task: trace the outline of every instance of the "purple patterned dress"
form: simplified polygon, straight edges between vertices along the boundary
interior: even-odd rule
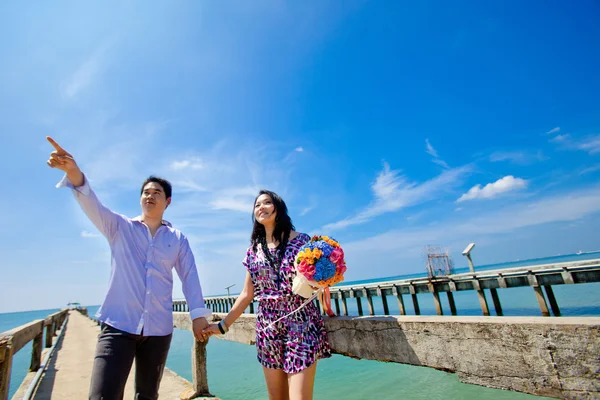
[[[265,256],[261,246],[257,246],[256,253],[250,246],[242,263],[250,273],[254,288],[254,298],[258,303],[256,331],[256,344],[258,361],[265,367],[282,370],[287,373],[297,373],[310,366],[318,359],[332,357],[322,316],[313,301],[300,310],[269,327],[270,323],[299,308],[307,300],[292,293],[292,282],[295,275],[294,260],[299,250],[311,237],[303,232],[289,241],[279,271],[274,268]]]

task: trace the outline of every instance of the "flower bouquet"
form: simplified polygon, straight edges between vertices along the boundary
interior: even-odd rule
[[[334,315],[331,309],[329,291],[329,287],[343,281],[346,268],[344,253],[338,242],[333,238],[326,236],[313,236],[310,241],[301,247],[296,257],[295,262],[297,274],[293,281],[292,292],[306,298],[316,297],[315,291],[323,296],[321,300],[326,313],[330,316]]]

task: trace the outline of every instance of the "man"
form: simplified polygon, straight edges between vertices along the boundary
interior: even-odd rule
[[[205,307],[194,258],[186,237],[163,219],[164,211],[171,202],[171,186],[168,181],[155,177],[150,177],[143,183],[140,200],[142,215],[131,219],[110,210],[99,201],[73,157],[51,138],[46,137],[55,149],[46,164],[67,173],[57,187],[70,187],[84,212],[110,243],[112,265],[108,291],[104,301],[96,316],[102,324],[95,355],[89,398],[93,400],[122,399],[126,382],[134,359],[136,363],[135,390],[137,399],[156,399],[170,344],[173,328],[172,305],[172,267],[176,270],[182,282],[183,291],[188,303],[195,337],[202,342],[207,337],[201,331],[208,327],[207,319],[212,312]]]

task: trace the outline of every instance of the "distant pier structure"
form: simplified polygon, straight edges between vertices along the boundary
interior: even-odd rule
[[[454,273],[454,265],[451,257],[450,257],[448,248],[444,248],[440,246],[428,245],[425,250],[426,252],[426,270],[429,277],[442,276],[447,276]]]

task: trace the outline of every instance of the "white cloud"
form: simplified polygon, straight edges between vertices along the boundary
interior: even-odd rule
[[[440,159],[433,159],[432,162],[441,166],[446,169],[449,169],[450,167],[446,162]]]
[[[115,42],[111,42],[100,47],[91,55],[76,69],[74,73],[65,80],[62,85],[62,96],[69,99],[76,97],[80,92],[91,84],[104,66],[105,62],[105,54],[112,46]]]
[[[427,138],[426,140],[426,152],[432,156],[433,157],[432,162],[441,166],[446,169],[449,169],[450,167],[444,160],[440,159],[437,151],[431,144]]]
[[[482,188],[479,184],[474,186],[466,193],[461,196],[457,201],[458,202],[477,199],[491,199],[496,197],[499,195],[509,192],[522,189],[527,187],[527,181],[520,178],[516,178],[511,175],[508,175],[492,183],[489,183]]]
[[[426,139],[426,149],[427,153],[431,155],[432,157],[436,158],[438,157],[438,153],[437,152],[430,143],[428,139]]]
[[[560,127],[556,127],[552,129],[545,133],[548,134],[554,134],[559,132],[560,131]]]
[[[85,230],[80,233],[81,237],[86,238],[97,238],[102,237],[102,235],[98,233],[95,233],[87,231],[85,231]]]
[[[551,139],[550,138],[550,142],[559,143],[565,142],[569,140],[570,139],[570,135],[568,134],[561,134],[563,135],[558,135]]]
[[[194,158],[173,161],[170,165],[171,169],[176,171],[186,169],[196,170],[204,168],[204,165],[199,157],[192,157]]]
[[[590,135],[586,137],[580,139],[576,139],[568,134],[563,135],[558,135],[549,141],[560,145],[564,149],[569,150],[573,150],[584,151],[591,155],[594,155],[600,153],[600,134]]]
[[[313,207],[304,207],[306,208],[302,209],[299,215],[301,216],[305,216],[307,214],[311,211],[312,211]]]
[[[303,147],[298,147],[294,150],[297,152],[304,152],[304,151]]]
[[[576,145],[579,150],[582,150],[587,152],[591,155],[595,154],[600,153],[600,135],[593,135],[595,136],[590,136],[586,138],[578,143]]]
[[[580,175],[584,175],[587,174],[600,170],[600,164],[597,164],[590,167],[588,167],[584,169],[579,172]]]
[[[411,182],[397,170],[391,170],[389,164],[384,163],[384,167],[371,187],[375,199],[370,205],[360,212],[353,216],[337,222],[328,224],[323,227],[324,230],[332,230],[344,228],[353,225],[365,223],[377,216],[386,213],[395,211],[429,201],[439,196],[448,190],[453,188],[461,182],[465,175],[471,171],[471,166],[466,166],[445,170],[438,176],[422,183]]]
[[[241,212],[246,213],[251,213],[253,204],[253,198],[247,198],[243,199],[241,198],[217,198],[210,202],[211,206],[216,210],[225,210]]]
[[[533,153],[525,151],[512,151],[510,152],[496,152],[490,155],[489,160],[492,162],[500,162],[505,161],[510,162],[514,164],[521,165],[529,165],[540,161],[544,161],[548,159],[548,157],[544,156],[542,152]]]

